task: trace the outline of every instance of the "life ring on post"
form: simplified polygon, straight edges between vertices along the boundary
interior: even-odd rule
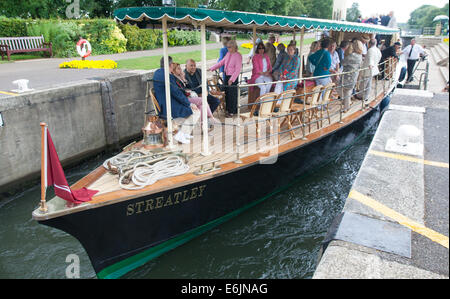
[[[80,39],[77,43],[76,47],[77,49],[78,54],[83,58],[90,56],[92,49],[91,44],[85,39]]]

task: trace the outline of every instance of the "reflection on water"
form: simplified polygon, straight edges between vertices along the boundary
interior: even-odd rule
[[[127,274],[124,278],[298,278],[311,278],[317,265],[317,256],[323,239],[333,219],[342,209],[346,198],[375,132],[375,127],[345,152],[323,167],[301,178],[289,188],[216,228]],[[65,272],[70,263],[65,261],[68,254],[77,254],[80,259],[80,278],[94,278],[95,273],[84,250],[77,240],[63,232],[39,224],[31,218],[31,212],[37,207],[40,197],[40,185],[34,185],[21,192],[0,201],[0,278],[65,278]],[[70,185],[104,162],[108,156],[99,156],[72,169],[65,171]],[[47,198],[51,198],[52,194],[48,193]]]

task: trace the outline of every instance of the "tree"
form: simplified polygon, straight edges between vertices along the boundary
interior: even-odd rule
[[[359,9],[359,4],[355,2],[353,4],[352,2],[351,8],[347,9],[347,12],[346,21],[350,21],[352,22],[356,21],[361,14],[360,10]]]
[[[285,12],[284,14],[288,16],[300,16],[306,14],[307,14],[306,9],[304,6],[302,1],[296,0],[287,0],[285,4]]]
[[[423,5],[415,10],[410,14],[410,18],[407,25],[421,28],[426,27],[434,27],[433,19],[438,15],[449,15],[449,4],[447,3],[443,8],[439,8],[435,6],[431,5]]]
[[[323,19],[331,19],[332,17],[333,4],[333,0],[302,0],[303,4],[305,8],[306,13],[309,17]]]

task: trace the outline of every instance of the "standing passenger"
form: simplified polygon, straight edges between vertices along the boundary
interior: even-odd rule
[[[315,66],[311,63],[310,58],[310,56],[319,50],[320,50],[320,45],[319,41],[313,41],[310,47],[310,51],[307,57],[306,70],[308,76],[313,76],[315,68]]]
[[[361,67],[363,70],[361,75],[362,79],[361,84],[359,90],[364,92],[362,96],[355,96],[366,101],[370,98],[369,97],[371,89],[372,79],[373,77],[378,75],[379,73],[378,65],[380,61],[382,56],[381,52],[378,48],[376,39],[371,39],[369,42],[369,48],[366,56],[365,57]]]
[[[336,49],[337,54],[338,52],[340,62],[342,62],[343,61],[345,57],[345,53],[347,50],[349,46],[349,42],[347,41],[342,41],[340,44],[339,48]],[[342,72],[343,68],[341,63],[340,66],[340,72]]]
[[[324,77],[318,78],[314,81],[316,81],[316,85],[320,85],[325,86],[331,82],[331,78],[326,75],[330,75],[331,60],[331,56],[327,49],[330,44],[330,39],[323,39],[321,42],[321,49],[313,54],[309,58],[311,62],[315,67],[314,71],[313,76],[317,77],[320,76],[326,76]]]
[[[220,49],[219,58],[217,62],[220,62],[225,56],[228,53],[227,44],[230,40],[230,37],[226,36],[223,36],[222,38],[222,42],[224,47]],[[224,82],[225,82],[225,76],[224,67],[221,67],[220,69],[220,73],[222,73],[222,77]]]
[[[239,77],[242,67],[242,55],[238,51],[238,47],[236,41],[230,40],[227,45],[228,51],[224,59],[210,68],[209,70],[212,71],[222,66],[226,67],[224,69],[226,76],[225,81],[226,87],[225,91],[226,105],[226,117],[233,117],[233,115],[237,113],[237,105],[238,91],[237,84],[238,86]]]
[[[354,40],[351,45],[351,53],[345,57],[342,63],[344,73],[341,77],[340,87],[341,94],[341,98],[344,102],[344,110],[347,111],[350,107],[350,102],[352,93],[356,85],[360,67],[361,67],[362,59],[363,46],[361,40]]]
[[[273,44],[275,41],[275,37],[272,33],[269,37],[268,41],[265,46],[267,55],[269,56],[270,62],[272,66],[275,65],[276,59],[276,49],[274,45]]]
[[[338,81],[339,77],[337,74],[339,73],[340,69],[340,60],[339,55],[336,50],[337,44],[336,42],[332,40],[329,46],[328,50],[330,54],[331,58],[331,60],[330,73],[334,75],[334,76],[331,77],[332,82],[335,83]]]

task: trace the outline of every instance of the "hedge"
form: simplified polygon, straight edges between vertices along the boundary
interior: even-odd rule
[[[162,47],[162,34],[161,30],[141,29],[135,26],[127,25],[117,25],[115,21],[111,19],[92,19],[70,20],[48,19],[32,19],[8,18],[0,16],[0,37],[37,36],[44,35],[45,40],[53,43],[53,52],[55,57],[74,57],[78,56],[75,45],[80,38],[86,38],[92,44],[92,55],[121,53],[126,51],[147,50]],[[193,31],[184,31],[172,30],[168,32],[168,40],[169,46],[180,46],[200,44],[200,33]]]

